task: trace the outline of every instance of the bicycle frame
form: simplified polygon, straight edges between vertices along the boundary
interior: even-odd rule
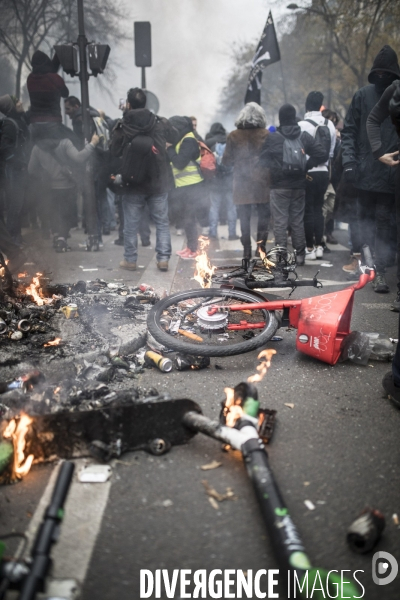
[[[350,326],[355,292],[374,280],[375,272],[373,268],[361,267],[362,273],[358,282],[349,287],[339,291],[299,300],[281,300],[250,304],[240,304],[225,306],[210,306],[209,315],[221,310],[238,311],[244,311],[265,309],[269,311],[284,311],[284,319],[287,318],[289,326],[297,329],[296,349],[317,359],[332,365],[336,364],[340,356],[343,339],[350,333]],[[265,322],[251,323],[244,320],[237,324],[231,324],[227,326],[227,331],[260,329],[265,326]]]

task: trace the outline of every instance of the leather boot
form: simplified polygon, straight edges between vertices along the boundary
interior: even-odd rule
[[[251,245],[251,238],[246,236],[241,236],[240,240],[243,246],[243,258],[251,258],[251,252],[252,254]]]

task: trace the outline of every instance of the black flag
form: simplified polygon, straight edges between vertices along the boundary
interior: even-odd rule
[[[245,104],[249,102],[255,102],[261,105],[261,88],[262,70],[267,66],[280,60],[280,52],[271,11],[270,10],[266,24],[255,54],[252,61],[252,68],[250,73],[248,86],[245,98]]]

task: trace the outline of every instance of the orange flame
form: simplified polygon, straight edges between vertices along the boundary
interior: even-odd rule
[[[234,427],[238,419],[244,415],[244,412],[240,404],[240,398],[235,401],[234,396],[234,389],[229,387],[225,387],[224,391],[226,395],[225,407],[226,411],[225,415],[226,419],[226,425],[229,427]]]
[[[212,283],[212,276],[216,270],[216,266],[212,266],[208,257],[206,251],[210,243],[209,239],[203,235],[198,238],[199,242],[199,253],[195,260],[196,264],[195,269],[194,279],[199,282],[202,288],[210,288]]]
[[[43,347],[46,347],[55,346],[59,345],[62,340],[58,337],[53,340],[48,342],[49,343],[45,343]]]
[[[33,420],[27,414],[22,414],[17,424],[16,420],[14,419],[9,423],[3,434],[3,438],[11,438],[13,443],[14,451],[14,473],[19,479],[25,476],[30,470],[35,455],[29,455],[25,458],[26,437],[29,427]]]
[[[42,275],[42,273],[36,273],[36,277],[33,277],[32,283],[26,289],[27,294],[32,296],[35,302],[38,306],[42,306],[45,304],[50,304],[52,301],[52,299],[44,298],[41,297],[40,292],[41,291],[40,286],[39,279]]]
[[[267,257],[265,252],[264,251],[261,246],[262,240],[257,242],[259,254],[265,268],[268,270],[276,266],[275,263],[271,262]]]
[[[23,278],[28,276],[28,273],[26,272],[21,272],[20,274],[19,272],[17,277],[19,278]]]
[[[258,354],[258,359],[265,359],[256,367],[258,374],[257,373],[247,378],[248,383],[254,383],[262,381],[267,372],[267,371],[271,364],[272,356],[276,354],[276,350],[272,349],[265,349]]]

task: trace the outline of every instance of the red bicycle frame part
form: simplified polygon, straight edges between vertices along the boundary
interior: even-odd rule
[[[264,309],[270,311],[289,309],[289,325],[297,329],[296,346],[297,350],[332,365],[336,364],[340,356],[343,339],[350,333],[350,325],[355,291],[362,288],[375,277],[375,273],[372,269],[367,272],[362,273],[357,283],[343,290],[300,300],[282,300],[249,304],[240,304],[223,307],[210,307],[209,313],[215,312],[225,308],[231,311],[250,310],[260,310]],[[237,324],[227,325],[228,330],[239,330],[260,329],[264,327],[266,323],[249,323],[244,320]]]

